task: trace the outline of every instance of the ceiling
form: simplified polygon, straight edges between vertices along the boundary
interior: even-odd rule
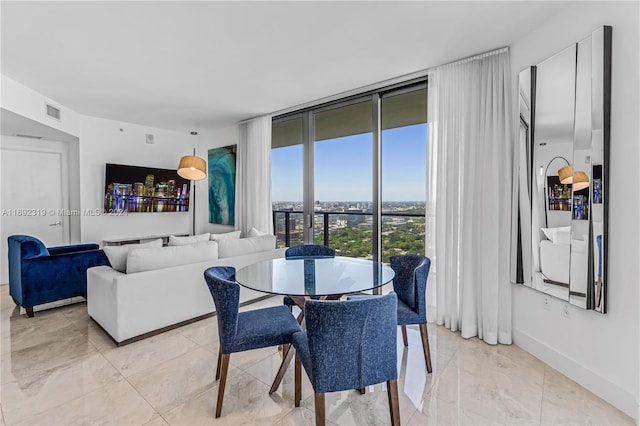
[[[3,74],[35,90],[80,114],[180,131],[204,131],[228,126],[248,118],[278,111],[315,100],[435,66],[474,54],[512,44],[566,6],[567,2],[499,1],[444,2],[426,1],[283,2],[151,1],[129,2],[21,2],[1,1],[1,70]]]

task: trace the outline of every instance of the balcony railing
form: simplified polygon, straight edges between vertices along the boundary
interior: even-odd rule
[[[273,210],[273,221],[275,233],[279,243],[284,242],[284,246],[289,247],[293,241],[303,242],[304,216],[303,211],[297,210]],[[357,216],[372,217],[374,213],[366,212],[340,211],[318,211],[314,213],[314,226],[316,229],[316,238],[321,234],[321,239],[316,241],[327,246],[331,246],[331,217],[336,216],[359,217]],[[425,219],[424,213],[382,212],[383,222],[383,235],[385,231],[384,217],[396,217]],[[424,242],[424,228],[421,228],[422,236],[421,241]],[[291,222],[292,220],[299,221],[300,223]],[[358,224],[347,225],[357,227]],[[359,223],[365,223],[366,218]],[[422,250],[419,251],[424,251],[424,244]],[[388,245],[392,243],[385,243]]]

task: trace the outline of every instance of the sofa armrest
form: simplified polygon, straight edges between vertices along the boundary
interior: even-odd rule
[[[87,271],[87,311],[89,316],[118,341],[118,322],[118,313],[119,307],[117,302],[118,296],[117,292],[118,288],[117,283],[119,277],[125,277],[127,275],[108,266],[91,267]]]
[[[61,246],[51,247],[47,248],[50,255],[57,255],[69,253],[80,252],[100,249],[97,244],[80,244],[76,245]]]

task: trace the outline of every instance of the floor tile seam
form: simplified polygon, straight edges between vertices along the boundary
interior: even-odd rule
[[[174,426],[183,426],[180,424],[175,424],[170,421],[166,416],[171,412],[178,409],[184,405],[201,397],[206,393],[218,388],[219,380],[214,380],[213,386],[209,388],[195,394],[190,398],[184,400],[177,405],[173,406],[169,405],[169,408],[165,411],[160,411],[153,406],[149,403],[163,420],[169,425]],[[217,400],[217,394],[216,396],[216,402]]]
[[[161,411],[160,408],[156,408],[153,404],[144,397],[136,385],[129,380],[133,376],[127,376],[129,377],[123,375],[123,377],[156,413],[162,417],[168,424],[172,424],[163,416],[166,414],[188,402],[218,387],[219,381],[214,379],[213,385],[195,393],[190,397],[182,401],[175,406],[173,402],[168,404],[166,410]],[[171,360],[168,360],[161,363],[152,368],[156,368],[160,365]],[[185,355],[189,352],[186,352],[179,356]],[[193,349],[200,349],[200,347],[197,347]],[[178,357],[176,357],[171,359],[172,360]]]
[[[30,415],[19,420],[18,423],[28,424],[30,419],[34,418],[44,413],[61,407],[65,405],[81,399],[100,390],[105,387],[109,386],[115,383],[119,380],[125,377],[119,377],[112,381],[75,397],[40,411],[38,411],[34,414]]]
[[[144,397],[134,384],[130,382],[126,376],[122,375],[121,375],[123,380],[127,382],[127,383],[144,402],[152,409],[154,413],[161,417],[166,421],[158,409],[149,401]]]
[[[412,420],[417,414],[420,410],[416,409],[412,414],[407,420],[403,422],[401,418],[400,421],[401,425],[406,425],[410,424]]]
[[[90,352],[85,354],[80,357],[69,360],[64,361],[53,365],[43,370],[33,369],[32,368],[29,372],[30,375],[37,374],[41,374],[47,371],[62,368],[68,365],[74,365],[79,362],[89,357],[101,353],[96,350],[96,352]],[[15,379],[0,383],[0,386],[14,382],[19,380]]]
[[[543,376],[542,388],[542,392],[540,400],[540,415],[538,425],[542,425],[542,419],[544,414],[543,409],[544,409],[544,405],[545,395],[547,391],[547,368],[545,363],[545,366]]]
[[[137,375],[142,374],[151,370],[155,369],[164,364],[170,361],[172,361],[182,356],[184,356],[199,349],[203,349],[210,353],[207,349],[193,342],[196,345],[190,349],[186,351],[166,359],[159,363],[154,365],[148,366],[144,370],[137,371],[131,374],[126,374],[117,367],[105,356],[105,357],[123,377],[130,378]],[[112,350],[116,350],[122,348],[120,347],[109,349]]]
[[[50,368],[46,370],[40,371],[39,374],[53,369],[57,369],[66,365],[71,365],[75,366],[84,361],[85,357],[87,359],[93,356],[101,356],[106,363],[111,366],[117,375],[113,378],[108,380],[104,383],[102,385],[93,387],[89,392],[85,392],[84,395],[114,383],[122,377],[123,377],[117,369],[100,353],[96,351],[96,353],[87,354],[83,357],[55,367]],[[0,384],[3,386],[13,383],[18,383],[18,379],[16,379]],[[54,408],[78,398],[73,398],[50,408]],[[4,407],[3,410],[7,410]]]
[[[206,345],[201,344],[199,343],[194,339],[184,334],[182,331],[178,330],[178,332],[179,334],[195,344],[203,348],[207,349]],[[219,340],[218,343],[219,345]]]
[[[282,416],[273,423],[272,422],[271,426],[278,426],[282,420],[282,419],[296,410],[301,409],[299,410],[304,410],[311,413],[312,417],[315,418],[315,413],[311,410],[305,407],[299,406],[301,407],[294,407],[289,411]]]
[[[63,313],[62,316],[68,324],[59,328],[63,328],[70,325],[74,330],[82,335],[73,322],[68,319]],[[8,349],[3,349],[1,356],[7,355],[5,354],[9,353],[14,352],[14,348],[12,347]],[[34,346],[38,346],[36,345],[27,346],[17,350],[24,350],[32,348]],[[9,326],[9,336],[6,337],[11,339],[12,330]],[[26,330],[14,330],[17,332],[23,333]],[[52,330],[47,330],[47,335],[52,333]],[[44,324],[43,327],[49,327],[49,324]],[[30,328],[28,327],[17,327],[20,328]],[[54,332],[58,330],[54,330]]]
[[[255,360],[249,365],[245,368],[241,368],[240,366],[234,365],[234,367],[244,372],[247,372],[247,369],[254,367],[257,364],[274,355],[276,353],[270,353],[272,354],[265,355],[265,356]],[[231,362],[233,358],[230,357],[229,363],[231,367]],[[235,352],[230,354],[231,356],[235,353],[241,353],[239,352]],[[270,383],[266,385],[270,386]],[[265,348],[260,348],[263,349]],[[247,351],[242,351],[245,352]]]

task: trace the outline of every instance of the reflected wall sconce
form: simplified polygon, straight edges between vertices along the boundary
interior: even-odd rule
[[[193,199],[192,206],[192,235],[195,235],[196,200],[196,191],[194,181],[202,180],[206,178],[206,161],[200,157],[195,155],[195,147],[192,155],[183,156],[180,160],[177,171],[178,175],[185,179],[192,181],[192,187],[191,191]]]

